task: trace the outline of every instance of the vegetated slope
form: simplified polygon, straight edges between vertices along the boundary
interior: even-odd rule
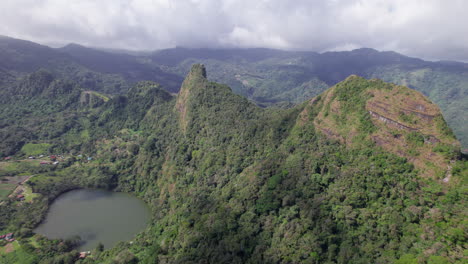
[[[440,106],[445,118],[465,147],[467,146],[468,124],[467,108],[468,102],[468,65],[463,63],[431,62],[409,57],[393,52],[381,52],[371,49],[360,49],[343,52],[328,52],[320,54],[313,52],[288,52],[263,49],[241,50],[226,50],[223,54],[222,50],[202,49],[190,49],[176,48],[155,53],[151,57],[154,63],[166,65],[169,71],[179,74],[185,74],[193,63],[201,62],[206,65],[212,79],[218,82],[228,84],[237,93],[245,96],[261,104],[267,105],[289,102],[299,103],[319,94],[352,74],[359,75],[368,78],[379,78],[385,81],[408,86],[421,92]]]
[[[466,64],[456,65],[452,66],[451,64],[445,66],[441,63],[426,67],[422,67],[410,70],[406,70],[400,65],[393,65],[376,69],[369,77],[373,77],[380,78],[385,81],[407,86],[418,90],[427,96],[441,108],[445,119],[454,132],[457,137],[461,142],[464,149],[468,147],[468,125],[468,98],[468,76]]]
[[[177,92],[183,79],[181,76],[162,71],[157,65],[147,63],[145,58],[126,54],[113,53],[89,48],[75,44],[70,44],[58,50],[69,55],[80,64],[94,71],[109,74],[117,74],[129,82],[134,83],[145,80],[150,81],[154,81],[160,84],[166,89],[171,92]],[[118,91],[122,93],[126,91]]]
[[[78,187],[104,187],[136,194],[148,203],[152,211],[152,223],[131,242],[124,242],[107,251],[95,250],[89,262],[194,263],[386,263],[410,261],[438,261],[463,262],[465,203],[466,161],[458,160],[457,154],[441,158],[445,163],[452,159],[450,180],[446,181],[426,171],[428,164],[418,165],[418,150],[423,155],[440,155],[433,147],[439,144],[457,147],[456,141],[450,134],[438,109],[420,94],[410,89],[352,76],[320,96],[291,109],[265,109],[232,92],[229,87],[206,80],[206,69],[200,64],[191,68],[176,98],[154,84],[142,83],[131,89],[127,95],[114,97],[95,108],[86,118],[89,137],[73,150],[94,156],[93,162],[67,165],[52,176],[45,174],[34,177],[29,183],[35,191],[50,199],[62,191]],[[1,228],[31,228],[36,220],[24,217],[22,207],[14,206],[2,208]],[[73,253],[45,244],[31,252],[43,261],[50,262],[66,257],[73,258]],[[399,137],[412,146],[386,149],[387,144],[397,144]],[[408,131],[403,125],[417,129],[421,135]],[[393,141],[383,143],[375,137]],[[394,139],[387,138],[387,133],[393,133]],[[425,115],[435,116],[428,122]],[[429,135],[441,141],[437,144]],[[373,117],[377,113],[385,118]]]
[[[28,41],[20,40],[2,36],[0,39],[0,71],[8,74],[14,78],[20,78],[24,76],[40,69],[45,69],[56,75],[60,78],[69,79],[77,83],[85,89],[114,94],[125,93],[135,82],[146,80],[155,80],[166,86],[166,90],[175,91],[179,87],[182,77],[161,71],[157,65],[150,65],[145,63],[143,59],[140,60],[139,57],[121,54],[113,54],[103,51],[95,50],[72,44],[59,49],[54,49]]]
[[[398,153],[376,144],[373,137],[378,130],[396,131],[404,138],[411,137],[409,131],[375,120],[367,108],[383,93],[417,93],[408,89],[379,82],[352,77],[327,93],[305,105],[287,110],[260,109],[242,98],[231,93],[227,87],[207,81],[202,66],[193,66],[172,108],[176,122],[166,120],[162,126],[150,112],[142,123],[152,123],[151,132],[159,136],[150,137],[142,143],[132,168],[119,178],[120,188],[140,193],[153,205],[154,225],[129,249],[142,263],[158,260],[162,262],[269,263],[329,262],[346,263],[390,263],[398,259],[439,259],[461,260],[463,254],[455,245],[460,243],[458,239],[447,233],[442,226],[450,225],[456,233],[463,228],[463,197],[451,195],[459,192],[454,182],[460,183],[464,178],[458,173],[447,183],[426,173],[425,167],[413,167],[415,153],[411,154],[411,148],[403,148],[410,154],[402,159]],[[358,120],[355,144],[343,144],[330,138],[317,123],[329,103],[332,108],[334,103],[326,98],[336,92],[337,99],[345,101],[346,116],[351,121],[335,129],[353,128],[353,120]],[[417,127],[425,132],[429,131],[438,136],[446,126],[440,128],[433,122],[425,123],[421,120]],[[417,102],[428,108],[427,113],[440,117],[440,112],[419,94]],[[428,153],[439,155],[428,141],[421,147]],[[439,136],[446,144],[457,143],[452,135]],[[389,112],[406,106],[392,103]],[[110,254],[118,254],[123,248],[116,247]],[[434,232],[429,236],[423,235],[428,228]],[[438,218],[451,212],[453,217]],[[443,158],[444,162],[456,157]],[[444,188],[446,194],[441,193],[440,188]],[[143,247],[138,243],[149,243]]]
[[[445,122],[439,108],[420,93],[403,86],[385,83],[379,80],[369,80],[353,75],[322,94],[323,106],[314,121],[316,129],[329,137],[351,146],[372,142],[389,152],[408,159],[419,171],[421,175],[444,178],[451,162],[460,151],[460,146],[452,132]],[[315,105],[321,101],[317,99],[312,101]]]
[[[3,77],[0,88],[11,86],[16,80],[41,69],[47,70],[60,78],[73,80],[83,87],[95,90],[114,93],[119,91],[128,89],[128,85],[123,77],[113,74],[98,73],[90,70],[76,62],[68,55],[51,48],[31,42],[2,36],[0,39],[0,70],[9,76],[9,81],[5,82]]]
[[[0,156],[6,156],[16,153],[25,143],[46,142],[58,147],[56,151],[65,149],[69,150],[72,145],[81,144],[83,139],[87,134],[80,135],[81,122],[91,109],[104,103],[109,98],[97,92],[85,91],[73,81],[58,78],[48,71],[40,70],[22,78],[16,82],[0,90]]]
[[[353,73],[368,78],[378,78],[418,90],[440,106],[446,120],[466,149],[468,145],[468,118],[467,114],[468,69],[467,64],[450,62],[429,62],[404,56],[394,52],[381,52],[371,49],[361,49],[343,52],[328,52],[320,54],[315,52],[293,52],[265,49],[192,49],[178,48],[159,51],[149,55],[145,54],[134,55],[103,51],[72,44],[59,49],[52,49],[35,43],[4,37],[0,37],[0,87],[11,84],[17,78],[44,68],[63,79],[70,79],[85,89],[112,94],[124,94],[135,82],[147,80],[158,82],[167,90],[173,93],[177,91],[193,63],[204,63],[210,74],[210,79],[230,86],[234,92],[255,101],[259,105],[288,107],[314,97]]]

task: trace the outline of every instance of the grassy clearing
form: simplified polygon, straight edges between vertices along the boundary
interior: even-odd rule
[[[43,154],[48,153],[49,148],[53,145],[46,143],[40,143],[36,144],[32,143],[28,143],[23,146],[21,150],[24,154],[30,156],[34,156]]]
[[[34,198],[39,196],[39,194],[37,193],[33,193],[31,188],[29,186],[25,185],[23,185],[23,190],[24,190],[23,194],[25,197],[25,202],[32,202],[32,201]]]
[[[19,248],[20,248],[18,241],[12,241],[14,242],[9,243],[2,247],[0,247],[0,256],[3,256],[13,252]]]
[[[17,185],[13,184],[0,183],[0,201],[6,199],[11,192],[17,187],[15,186]]]
[[[0,248],[0,263],[17,264],[24,264],[37,263],[37,258],[24,250],[21,246],[18,241],[14,241],[13,243],[9,244],[10,246],[6,245],[8,246],[10,252],[6,252],[5,248],[6,246],[2,248]],[[11,248],[11,245],[13,245],[13,248]]]
[[[19,172],[19,163],[17,162],[0,162],[0,176],[5,175],[10,175],[16,173],[18,170]]]
[[[40,167],[40,162],[45,160],[34,159],[32,160],[26,159],[28,160],[24,160],[5,162],[0,162],[0,177],[3,176],[25,175],[29,175],[33,174],[32,170],[33,171]]]

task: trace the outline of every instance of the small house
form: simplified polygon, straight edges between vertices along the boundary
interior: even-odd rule
[[[25,199],[24,195],[21,194],[16,196],[17,200],[22,201]]]
[[[91,252],[89,251],[82,251],[84,252],[80,252],[79,255],[79,259],[83,259],[87,257]]]
[[[11,157],[5,157],[4,160],[11,160]]]

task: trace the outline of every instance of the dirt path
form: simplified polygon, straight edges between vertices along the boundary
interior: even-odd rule
[[[32,176],[33,178],[32,174],[31,176],[28,176],[22,180],[14,190],[9,196],[10,198],[18,194],[26,192],[25,191],[24,183],[26,183]]]

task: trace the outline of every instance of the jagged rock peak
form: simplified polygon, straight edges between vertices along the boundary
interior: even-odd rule
[[[191,69],[189,73],[185,79],[182,85],[178,95],[175,107],[176,111],[179,112],[180,122],[181,128],[185,131],[187,124],[187,104],[193,89],[198,89],[195,87],[204,87],[206,83],[206,70],[204,64],[194,64]]]
[[[194,76],[206,78],[207,77],[206,73],[206,69],[204,65],[202,64],[195,64],[193,65],[192,66],[189,75],[190,76]]]

